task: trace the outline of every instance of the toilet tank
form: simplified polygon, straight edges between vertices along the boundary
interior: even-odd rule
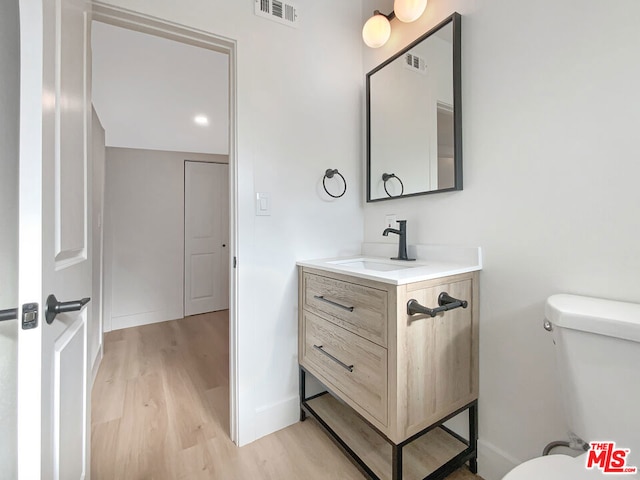
[[[548,297],[545,310],[546,317],[551,323],[558,370],[570,430],[586,442],[597,441],[615,441],[620,448],[630,448],[636,455],[640,450],[640,305],[581,296],[561,294]]]

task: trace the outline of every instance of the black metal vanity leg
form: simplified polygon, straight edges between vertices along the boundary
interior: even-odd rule
[[[478,469],[477,462],[477,457],[478,453],[477,449],[478,433],[478,404],[476,400],[469,410],[469,445],[474,453],[474,457],[469,460],[469,468],[472,473],[476,474]]]
[[[392,480],[401,480],[403,475],[402,471],[403,467],[402,446],[400,445],[392,444]]]
[[[306,398],[306,372],[299,366],[299,384],[300,406],[300,420],[301,422],[305,421],[306,417],[306,413],[302,405]]]

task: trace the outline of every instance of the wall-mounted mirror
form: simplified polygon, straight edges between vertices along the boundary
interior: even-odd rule
[[[366,77],[367,99],[367,201],[369,202],[462,189],[461,79],[461,56],[460,52],[461,24],[460,15],[456,12],[403,50],[368,73]]]

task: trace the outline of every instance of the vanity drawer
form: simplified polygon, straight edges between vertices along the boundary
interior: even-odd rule
[[[304,308],[341,326],[346,329],[380,345],[387,347],[387,320],[388,300],[386,291],[333,278],[308,273],[304,273]]]
[[[331,389],[335,389],[346,397],[345,400],[359,407],[383,425],[387,426],[387,350],[309,312],[303,312],[304,341],[301,364],[307,368]]]

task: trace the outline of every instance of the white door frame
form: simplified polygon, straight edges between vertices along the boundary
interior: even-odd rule
[[[236,59],[237,45],[235,40],[128,10],[111,6],[94,0],[92,4],[93,8],[93,20],[169,39],[183,43],[227,54],[229,58],[229,204],[230,261],[229,284],[230,289],[229,308],[229,379],[230,439],[238,445],[239,420],[238,413],[238,271],[234,265],[238,250],[238,216],[237,212],[238,198],[237,181],[238,177],[236,132],[237,128],[237,88]]]

